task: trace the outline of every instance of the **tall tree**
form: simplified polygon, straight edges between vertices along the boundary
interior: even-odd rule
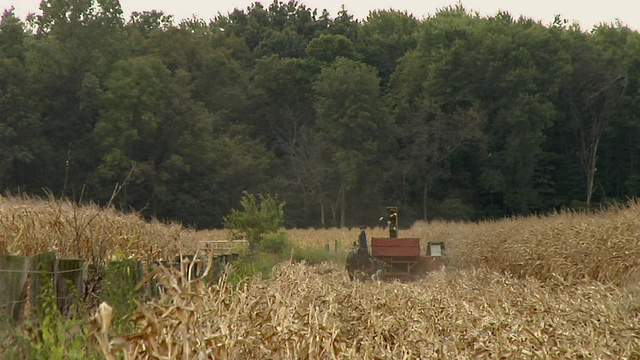
[[[332,186],[327,181],[332,178],[328,173],[333,171],[327,152],[325,141],[319,137],[315,119],[315,112],[313,108],[314,96],[312,85],[313,79],[318,76],[320,68],[315,62],[307,59],[283,59],[272,55],[258,61],[254,70],[250,90],[250,97],[255,104],[254,121],[257,136],[265,140],[266,145],[284,160],[285,199],[290,206],[296,206],[303,210],[293,212],[287,219],[288,223],[295,222],[299,224],[317,224],[317,220],[310,223],[312,217],[318,216],[321,226],[329,225],[324,214],[330,198],[328,191]],[[290,191],[296,188],[300,191]]]
[[[576,140],[578,159],[582,169],[586,185],[585,194],[585,200],[588,207],[591,203],[595,187],[598,155],[604,131],[607,125],[620,111],[620,107],[627,99],[628,75],[622,59],[622,44],[618,43],[616,37],[622,36],[621,29],[611,28],[607,26],[598,26],[592,34],[586,34],[573,27],[566,34],[573,61],[573,70],[564,88],[564,92],[569,112],[569,123]]]
[[[431,21],[424,23],[418,48],[404,59],[392,82],[395,96],[398,100],[398,114],[401,127],[421,131],[424,145],[410,136],[400,141],[410,155],[412,146],[429,146],[430,150],[414,161],[420,171],[423,184],[423,215],[425,210],[426,189],[428,185],[449,176],[447,169],[457,149],[463,150],[464,140],[479,140],[477,129],[483,128],[483,150],[474,154],[479,185],[488,192],[501,194],[503,205],[511,211],[526,213],[542,206],[540,202],[545,189],[538,177],[545,174],[540,170],[544,165],[544,131],[554,120],[553,105],[550,101],[557,92],[559,84],[558,69],[565,63],[557,42],[540,25],[528,20],[514,21],[508,14],[502,13],[486,19],[467,13],[465,9],[459,6],[439,12]],[[448,128],[454,133],[437,139],[434,134],[447,134],[447,123],[452,121],[459,125]],[[447,161],[421,160],[425,157],[443,157]]]
[[[328,64],[332,63],[337,57],[342,57],[354,60],[359,60],[359,56],[356,51],[353,43],[349,39],[342,35],[334,35],[324,34],[312,40],[311,41],[305,50],[308,57],[321,63]]]
[[[93,175],[93,181],[103,201],[107,200],[114,185],[127,181],[118,200],[123,208],[145,209],[143,213],[154,217],[179,219],[199,227],[221,225],[222,218],[239,199],[243,190],[257,190],[260,185],[267,182],[273,160],[260,143],[249,138],[241,131],[236,131],[198,102],[192,100],[189,90],[191,78],[188,73],[180,70],[171,73],[158,58],[146,56],[118,62],[106,82],[101,104],[100,120],[96,126],[94,134],[101,147],[101,165]]]
[[[377,160],[376,155],[384,149],[383,143],[389,139],[392,122],[380,95],[380,81],[374,68],[359,62],[344,58],[338,58],[332,66],[324,68],[314,87],[316,98],[315,105],[318,127],[322,136],[330,146],[333,161],[337,169],[340,185],[336,192],[336,202],[333,210],[340,210],[340,227],[345,225],[348,196],[365,174]]]
[[[450,174],[450,167],[453,155],[470,144],[480,141],[483,126],[487,117],[477,104],[455,107],[451,110],[445,110],[448,106],[447,102],[454,99],[438,97],[436,89],[423,89],[416,93],[416,89],[412,89],[411,80],[422,77],[422,56],[417,52],[411,52],[404,59],[393,79],[394,89],[392,96],[395,102],[398,119],[398,127],[395,133],[399,147],[397,153],[403,181],[408,178],[419,186],[416,192],[421,195],[421,213],[424,220],[428,220],[428,198],[429,188],[442,179],[447,178]]]
[[[417,33],[420,23],[415,17],[407,13],[393,10],[386,10],[384,11],[372,11],[360,27],[356,45],[358,51],[364,55],[363,61],[369,65],[376,67],[383,82],[383,84],[387,84],[391,75],[395,70],[398,62],[408,51],[416,48],[417,44]]]
[[[322,33],[326,32],[332,22],[326,11],[319,15],[317,10],[309,8],[295,0],[284,2],[275,0],[266,8],[259,2],[254,3],[245,10],[236,9],[227,15],[220,15],[213,20],[212,28],[223,29],[226,34],[236,36],[243,39],[254,54],[255,60],[265,56],[278,55],[282,57],[303,57],[305,48],[310,40]]]
[[[25,31],[25,24],[15,16],[13,10],[5,10],[0,21],[0,151],[3,155],[0,161],[0,190],[29,191],[46,185],[46,179],[41,177],[37,176],[37,159],[46,153],[47,144],[42,137],[40,130],[42,126],[39,115],[35,110],[36,100],[30,94],[27,78],[28,71],[25,65],[26,43],[29,39]]]
[[[80,188],[86,177],[93,169],[96,159],[96,149],[91,135],[98,116],[98,99],[101,93],[102,82],[110,71],[112,64],[127,55],[127,42],[124,36],[122,10],[117,0],[44,0],[40,5],[41,14],[30,19],[37,30],[36,40],[27,55],[27,64],[33,95],[40,100],[36,108],[43,118],[43,133],[51,145],[49,156],[42,161],[41,172],[50,179],[50,187],[56,190],[65,189],[65,182]]]
[[[546,198],[550,190],[547,157],[545,151],[546,131],[558,118],[553,101],[558,97],[561,80],[568,71],[569,57],[555,34],[529,19],[513,20],[508,14],[498,13],[495,17],[487,19],[484,50],[490,54],[484,85],[478,89],[478,96],[485,104],[489,118],[488,128],[491,138],[488,149],[493,155],[486,160],[485,185],[490,190],[502,192],[504,204],[509,211],[527,214],[532,211],[539,211],[548,205]],[[494,177],[495,172],[499,172],[502,176]]]

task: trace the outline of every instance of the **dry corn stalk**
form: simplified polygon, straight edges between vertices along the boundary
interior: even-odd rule
[[[560,280],[544,282],[531,278],[522,279],[485,270],[469,270],[432,274],[418,282],[365,283],[349,282],[341,269],[330,263],[313,267],[302,264],[284,263],[274,270],[272,280],[256,279],[235,291],[224,279],[212,287],[197,286],[182,279],[176,270],[165,269],[157,274],[166,291],[160,300],[140,305],[134,316],[139,331],[110,342],[123,344],[113,352],[132,359],[240,359],[255,358],[288,359],[320,359],[441,358],[456,359],[479,358],[638,358],[640,354],[640,316],[637,299],[634,306],[628,289],[586,281],[567,284]]]

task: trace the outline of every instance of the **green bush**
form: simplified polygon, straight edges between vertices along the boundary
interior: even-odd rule
[[[91,359],[101,359],[97,350],[90,345],[89,339],[91,335],[85,320],[80,318],[64,316],[60,313],[51,280],[43,286],[43,293],[39,298],[42,302],[42,307],[38,308],[32,319],[26,319],[22,331],[9,330],[8,323],[2,326],[0,339],[3,345],[0,351],[0,359],[36,359],[40,360]]]
[[[291,250],[291,246],[288,239],[287,234],[283,232],[279,232],[275,233],[272,233],[265,235],[260,245],[260,249],[265,252],[278,255],[288,255],[289,251]]]
[[[243,210],[232,209],[232,213],[224,218],[225,228],[230,230],[230,234],[232,239],[243,238],[249,241],[250,252],[252,255],[256,253],[265,237],[270,234],[277,233],[284,223],[284,209],[285,203],[279,201],[277,196],[265,195],[260,194],[257,196],[244,191],[241,203]]]
[[[135,301],[140,299],[141,295],[136,289],[137,283],[142,279],[141,268],[136,259],[123,259],[123,260],[110,262],[104,271],[104,280],[102,284],[101,294],[100,298],[112,306],[114,310],[113,324],[114,334],[118,335],[130,332],[134,330],[134,326],[129,317],[137,307]]]
[[[235,285],[238,285],[244,282],[250,281],[253,277],[258,276],[264,279],[270,278],[271,274],[272,268],[282,261],[283,261],[283,257],[276,254],[265,252],[263,252],[255,256],[241,258],[241,259],[233,263],[232,270],[228,277],[229,282]]]

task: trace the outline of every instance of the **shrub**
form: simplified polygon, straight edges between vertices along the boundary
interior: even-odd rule
[[[276,233],[272,233],[265,235],[260,245],[260,250],[274,254],[279,255],[287,255],[291,248],[291,246],[286,233],[282,232],[278,232]]]
[[[271,276],[271,272],[274,266],[275,266],[282,261],[282,257],[272,253],[263,252],[255,256],[242,258],[233,264],[231,272],[228,277],[229,282],[236,286],[244,282],[248,281],[257,276],[261,277],[263,279],[267,279]]]
[[[9,330],[9,324],[4,325],[2,331],[4,335],[0,337],[3,345],[0,358],[5,359],[40,359],[44,360],[83,359],[95,359],[100,358],[96,350],[92,348],[88,341],[90,335],[85,319],[65,316],[60,313],[53,288],[52,282],[46,282],[41,297],[42,307],[38,308],[33,319],[26,321],[24,331]]]
[[[283,210],[285,203],[279,201],[277,196],[265,195],[260,194],[256,196],[245,191],[241,203],[243,210],[232,209],[232,213],[224,218],[225,228],[230,230],[232,238],[236,239],[241,238],[245,238],[249,243],[250,251],[252,255],[256,253],[265,236],[269,234],[276,233],[282,226],[284,222],[284,212]]]
[[[136,307],[135,300],[140,300],[140,295],[136,288],[137,283],[142,279],[138,262],[134,259],[123,259],[123,260],[111,262],[104,270],[104,280],[102,284],[101,295],[101,300],[110,304],[114,309],[114,313],[113,326],[117,334],[131,331],[133,325],[130,319],[130,315]]]

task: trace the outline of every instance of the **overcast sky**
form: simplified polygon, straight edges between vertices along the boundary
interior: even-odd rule
[[[467,10],[472,10],[484,15],[493,15],[500,10],[507,11],[514,17],[523,16],[541,21],[547,26],[557,13],[565,19],[579,22],[586,31],[594,25],[602,22],[611,23],[618,19],[624,24],[635,30],[640,30],[640,1],[635,0],[469,0],[460,1]],[[220,12],[225,14],[236,8],[244,9],[255,1],[249,0],[120,0],[127,19],[132,11],[157,10],[173,15],[178,20],[195,16],[204,19],[210,19]],[[299,2],[313,9],[327,9],[334,17],[343,4],[349,13],[360,19],[365,18],[370,10],[390,9],[405,10],[419,18],[434,14],[441,8],[456,4],[457,0],[397,0],[393,1],[375,0],[303,0]],[[0,0],[0,10],[14,6],[18,16],[23,20],[28,12],[38,12],[40,0]],[[273,1],[259,1],[267,5]]]

